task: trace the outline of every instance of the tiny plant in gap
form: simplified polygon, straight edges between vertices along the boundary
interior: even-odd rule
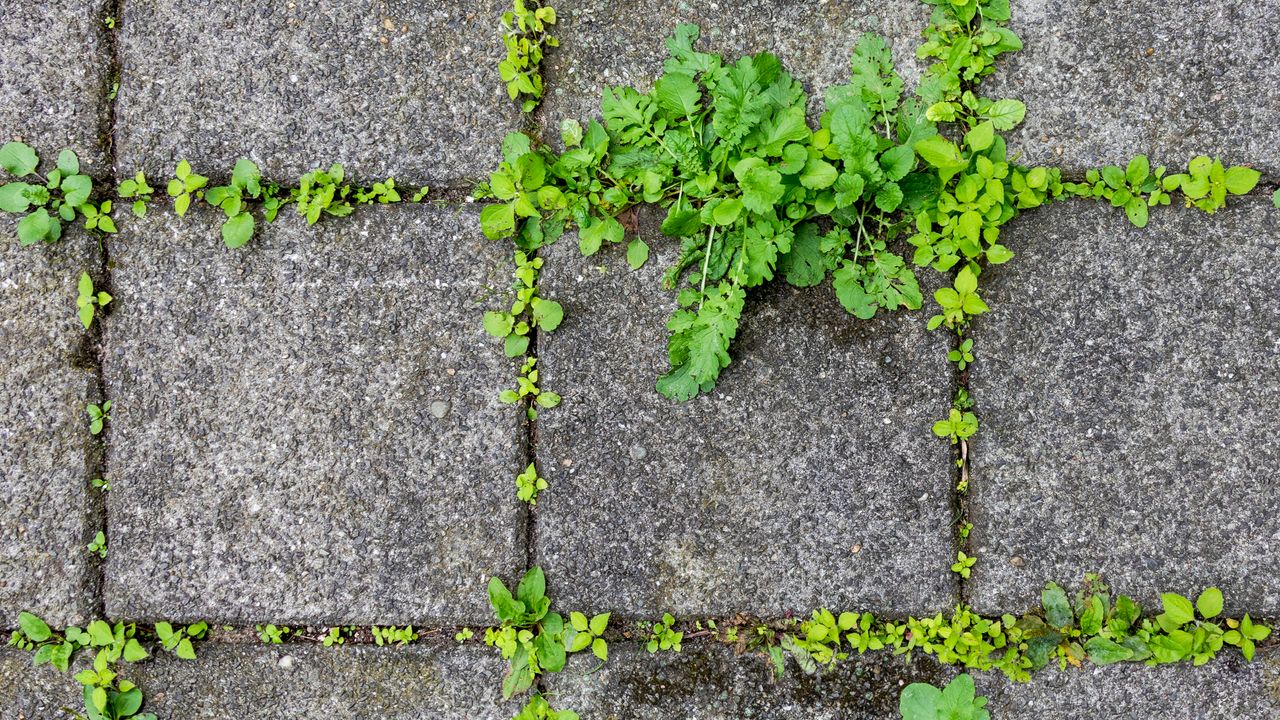
[[[87,545],[87,549],[90,554],[98,556],[101,559],[105,559],[108,553],[107,540],[104,532],[98,531],[92,541]]]
[[[530,463],[524,472],[520,473],[516,479],[517,495],[518,499],[536,507],[538,494],[548,488],[548,482],[543,478],[539,477],[534,464]]]
[[[100,404],[90,403],[86,405],[86,411],[90,424],[90,430],[91,434],[96,436],[102,432],[106,422],[111,419],[109,414],[112,407],[112,401],[106,401]]]
[[[272,624],[255,626],[255,631],[262,642],[266,644],[280,644],[284,641],[285,637],[291,633],[291,629],[286,626],[279,626]]]
[[[543,84],[540,72],[540,66],[545,48],[558,46],[558,41],[547,31],[557,20],[555,9],[548,5],[542,6],[535,0],[514,0],[512,10],[502,14],[503,40],[507,53],[507,58],[498,64],[499,75],[507,85],[507,91],[510,98],[521,102],[523,112],[527,113],[537,108],[543,93]]]
[[[96,206],[90,199],[94,189],[91,177],[80,173],[80,164],[77,155],[71,149],[65,149],[58,155],[56,167],[43,176],[39,171],[39,158],[31,147],[19,142],[9,142],[0,147],[0,168],[18,180],[0,185],[0,211],[24,215],[17,223],[17,233],[20,244],[25,246],[41,242],[53,243],[61,238],[64,224],[75,220],[77,210],[85,220],[85,228],[103,233],[115,233],[116,228],[109,214],[111,209],[110,200]],[[38,182],[26,182],[27,177]]]
[[[652,654],[661,651],[680,652],[684,633],[674,629],[675,619],[670,613],[664,613],[663,617],[652,625],[650,634],[646,646],[647,651]]]
[[[398,627],[394,626],[382,627],[375,626],[371,629],[376,646],[393,645],[406,645],[417,640],[419,636],[412,626]]]
[[[167,622],[160,622],[155,624],[154,631],[164,650],[186,660],[194,660],[196,656],[193,642],[206,638],[208,630],[208,624],[202,621],[183,626],[175,627]]]
[[[112,301],[112,296],[104,291],[95,292],[93,281],[87,272],[83,272],[78,282],[77,312],[81,323],[85,329],[89,328],[99,308],[103,308]]]
[[[974,682],[968,674],[961,674],[950,681],[946,687],[942,689],[923,683],[912,683],[903,690],[900,697],[899,710],[902,720],[990,720],[990,713],[984,709],[987,703],[987,698],[976,695]]]
[[[135,216],[140,218],[145,217],[147,205],[155,191],[148,183],[143,171],[138,171],[133,178],[121,181],[117,189],[117,196],[122,199],[132,200],[131,210]]]

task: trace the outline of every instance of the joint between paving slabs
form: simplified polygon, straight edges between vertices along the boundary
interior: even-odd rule
[[[953,446],[955,463],[951,490],[952,496],[952,527],[954,543],[953,559],[970,547],[965,530],[969,522],[967,494],[970,480],[970,469],[973,455],[972,448],[967,439],[961,439]],[[962,391],[972,404],[974,401],[969,386],[969,369],[960,370],[958,365],[949,363],[953,371],[951,396],[956,399]],[[958,600],[965,605],[970,603],[968,581],[962,574],[956,574]],[[952,334],[953,349],[958,349],[965,337]],[[971,556],[971,551],[965,554]]]

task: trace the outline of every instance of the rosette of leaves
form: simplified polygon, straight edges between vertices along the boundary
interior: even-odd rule
[[[17,233],[20,245],[27,246],[41,241],[51,243],[61,238],[64,223],[74,221],[77,210],[85,217],[87,229],[108,233],[116,233],[116,227],[110,215],[110,201],[95,206],[90,200],[93,189],[92,178],[80,172],[79,159],[71,149],[65,149],[59,154],[56,167],[45,175],[40,175],[38,154],[29,146],[20,142],[10,142],[0,147],[0,168],[17,180],[0,185],[0,211],[24,215],[17,224]],[[39,182],[26,182],[27,177]]]
[[[222,210],[227,218],[221,226],[221,233],[225,246],[232,249],[241,247],[248,243],[254,234],[255,221],[248,208],[247,201],[258,200],[263,194],[260,171],[253,161],[241,158],[234,165],[230,185],[212,187],[204,191],[204,200]]]
[[[491,578],[488,588],[489,600],[501,625],[496,628],[487,628],[485,634],[486,644],[500,649],[503,659],[509,661],[509,669],[503,681],[503,694],[506,699],[528,690],[542,672],[558,672],[563,669],[566,659],[566,649],[564,641],[565,624],[561,615],[549,611],[551,601],[546,595],[545,577],[541,568],[535,567],[524,574],[513,595],[499,578]]]

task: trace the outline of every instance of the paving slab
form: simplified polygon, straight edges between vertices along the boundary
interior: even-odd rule
[[[210,3],[199,0],[131,0],[126,3],[121,39],[123,78],[117,108],[117,165],[122,176],[141,168],[156,176],[171,176],[175,162],[186,157],[204,175],[227,177],[237,157],[251,157],[271,179],[285,183],[316,167],[344,162],[349,176],[367,182],[393,175],[406,186],[455,184],[484,175],[499,163],[501,137],[520,125],[518,107],[508,99],[496,65],[505,55],[498,18],[511,4],[505,0],[432,3],[395,0],[373,3],[320,0],[311,2]]]
[[[85,333],[77,318],[75,303],[79,274],[101,265],[96,242],[82,232],[70,228],[58,244],[19,247],[14,219],[0,216],[0,365],[0,401],[6,409],[0,426],[0,627],[15,627],[19,612],[29,610],[56,624],[84,622],[92,606],[92,579],[94,574],[85,545],[93,535],[85,451],[91,442],[83,407],[97,384],[83,346]]]
[[[0,678],[5,679],[0,684],[0,715],[7,720],[51,720],[70,717],[64,709],[83,709],[82,686],[68,673],[60,672],[50,666],[35,667],[31,666],[31,654],[9,647],[0,647]]]
[[[1280,54],[1280,0],[1250,2],[1182,3],[1143,0],[1121,3],[1089,2],[1062,3],[1045,0],[1013,0],[1010,27],[1022,37],[1025,49],[1001,60],[1000,70],[983,84],[982,93],[990,97],[1017,97],[1027,104],[1026,122],[1007,136],[1011,151],[1021,151],[1025,163],[1060,165],[1074,172],[1107,164],[1123,164],[1134,155],[1146,152],[1156,164],[1182,167],[1197,154],[1219,155],[1235,164],[1252,164],[1275,176],[1280,170],[1280,66],[1273,59]]]
[[[556,34],[562,44],[548,54],[543,63],[547,92],[542,111],[545,126],[556,129],[563,118],[584,119],[601,116],[599,105],[604,86],[633,86],[646,92],[660,75],[667,52],[665,41],[681,23],[699,24],[704,35],[700,49],[734,59],[748,53],[771,52],[779,57],[784,67],[806,86],[816,110],[826,86],[849,82],[851,52],[863,32],[881,33],[890,42],[896,63],[909,88],[914,88],[923,67],[914,57],[929,16],[929,6],[913,1],[882,3],[859,0],[835,2],[828,0],[751,0],[747,2],[689,2],[669,0],[639,4],[626,0],[562,0],[556,4],[560,20]]]
[[[1154,610],[1159,591],[1194,593],[1211,584],[1223,588],[1229,610],[1260,615],[1280,614],[1280,515],[1273,482],[1280,465],[1280,422],[1274,410],[1280,391],[1280,279],[1273,270],[1280,261],[1280,214],[1265,197],[1250,196],[1211,217],[1179,207],[1161,208],[1145,230],[1134,229],[1115,208],[1078,201],[1042,209],[1017,219],[1003,234],[1018,255],[1010,264],[987,270],[983,279],[991,311],[973,325],[977,361],[969,379],[983,428],[973,441],[972,539],[980,559],[969,587],[974,605],[986,614],[1026,609],[1047,580],[1075,583],[1089,571],[1102,571],[1117,591],[1135,596]]]
[[[911,662],[883,653],[873,653],[841,663],[835,671],[821,676],[806,676],[790,660],[783,678],[774,680],[771,662],[762,654],[735,655],[733,648],[709,643],[687,643],[680,653],[662,652],[650,655],[639,643],[611,643],[609,660],[599,671],[590,672],[598,663],[592,657],[573,656],[563,673],[546,676],[545,684],[555,709],[571,709],[592,720],[620,720],[628,717],[649,720],[738,720],[745,717],[761,720],[791,720],[798,717],[815,720],[883,720],[897,717],[898,695],[911,682],[945,683],[955,672],[936,663],[933,658],[918,653]]]
[[[1038,674],[1027,684],[1012,683],[998,673],[976,675],[975,680],[979,694],[989,697],[988,708],[994,720],[1039,720],[1043,718],[1079,718],[1102,717],[1117,720],[1230,720],[1280,717],[1280,667],[1274,654],[1256,656],[1254,663],[1247,663],[1232,649],[1222,657],[1200,667],[1184,664],[1151,667],[1127,664],[1060,671],[1050,667]]]
[[[238,253],[221,247],[217,214],[201,209],[181,220],[158,210],[124,225],[112,255],[119,308],[108,324],[104,374],[114,407],[109,465],[115,485],[109,507],[112,542],[107,572],[107,609],[112,617],[219,620],[240,623],[379,624],[476,623],[490,618],[484,586],[491,574],[514,575],[524,567],[524,512],[515,497],[513,480],[523,459],[521,414],[496,400],[515,372],[481,329],[482,298],[510,282],[510,255],[480,235],[474,211],[421,205],[363,208],[350,218],[307,226],[290,211]]]
[[[952,562],[952,453],[948,445],[930,435],[930,424],[946,413],[953,375],[945,359],[945,335],[926,332],[922,313],[890,315],[872,322],[857,321],[842,310],[828,285],[800,292],[780,282],[749,298],[729,366],[715,391],[682,405],[658,395],[653,383],[667,368],[665,323],[676,307],[674,294],[661,290],[661,275],[678,253],[675,241],[661,237],[647,213],[641,231],[655,251],[641,272],[629,271],[617,246],[605,257],[583,259],[571,237],[551,247],[540,286],[567,309],[563,326],[539,339],[541,382],[564,397],[561,406],[540,414],[536,452],[551,486],[537,507],[537,559],[547,571],[554,598],[576,608],[652,617],[668,610],[682,616],[751,613],[770,616],[822,606],[923,614],[952,606],[958,598]]]
[[[107,129],[108,103],[106,99],[110,84],[111,60],[103,24],[105,3],[100,0],[49,0],[37,3],[26,0],[0,0],[0,109],[0,144],[12,140],[24,141],[52,160],[62,148],[70,147],[78,153],[84,171],[101,178],[108,175],[103,137]]]

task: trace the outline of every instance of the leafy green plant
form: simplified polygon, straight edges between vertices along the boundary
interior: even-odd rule
[[[174,211],[180,217],[184,216],[194,199],[203,196],[203,188],[208,184],[208,178],[192,172],[190,164],[185,159],[179,161],[175,169],[175,178],[170,180],[167,185],[167,194],[174,199]]]
[[[947,419],[938,421],[933,426],[932,430],[935,435],[942,438],[948,438],[953,445],[972,436],[977,432],[979,424],[975,414],[971,412],[962,412],[958,409],[952,408]]]
[[[176,627],[167,622],[159,622],[155,624],[154,631],[164,650],[172,653],[181,659],[188,660],[196,660],[196,655],[193,642],[206,638],[208,630],[208,624],[202,621],[183,626]]]
[[[347,627],[334,626],[329,628],[327,632],[321,640],[324,647],[331,647],[345,644],[346,636],[350,634],[353,628]]]
[[[681,652],[681,645],[684,635],[683,631],[674,630],[675,619],[670,613],[664,613],[663,617],[652,625],[646,647],[647,651],[652,654],[661,651],[672,651],[677,653]]]
[[[535,404],[544,408],[553,408],[559,405],[561,399],[559,395],[550,391],[541,390],[538,386],[537,358],[529,357],[522,365],[515,390],[505,390],[500,393],[499,398],[505,404],[516,404],[527,398],[532,398]],[[537,412],[532,403],[527,409],[527,415],[530,420],[536,420]]]
[[[98,308],[103,308],[113,300],[112,296],[104,291],[95,292],[93,281],[87,272],[82,272],[78,282],[78,294],[76,303],[78,316],[85,329],[90,327]]]
[[[1207,213],[1211,214],[1224,207],[1228,195],[1245,195],[1255,187],[1260,178],[1260,173],[1252,168],[1242,167],[1225,168],[1220,160],[1201,155],[1190,161],[1187,173],[1169,175],[1163,179],[1163,188],[1167,191],[1179,190],[1184,194],[1187,207],[1194,206]]]
[[[608,647],[607,642],[603,637],[609,623],[610,613],[604,613],[593,616],[589,619],[583,613],[574,611],[570,613],[570,626],[566,639],[568,652],[573,653],[581,652],[589,647],[594,655],[603,662],[608,660]]]
[[[100,404],[90,403],[86,405],[86,410],[90,423],[90,431],[92,435],[98,435],[103,431],[105,424],[110,418],[110,413],[112,405],[112,401],[106,401]]]
[[[116,227],[109,216],[110,202],[95,206],[89,201],[94,189],[91,177],[80,173],[80,165],[77,155],[71,149],[63,149],[57,159],[57,166],[46,175],[39,174],[39,155],[29,146],[20,142],[10,142],[0,147],[0,168],[19,180],[0,185],[0,210],[17,214],[27,213],[19,221],[16,227],[20,245],[27,246],[41,241],[51,243],[61,238],[64,223],[73,221],[78,210],[86,219],[86,228],[106,233],[116,233]],[[40,184],[24,182],[22,178],[35,178]]]
[[[1254,623],[1249,615],[1245,614],[1241,620],[1227,619],[1226,624],[1229,629],[1223,636],[1223,643],[1241,648],[1242,655],[1248,660],[1252,661],[1255,653],[1256,643],[1266,639],[1271,633],[1271,628]]]
[[[112,485],[110,481],[104,478],[96,478],[91,481],[91,486],[103,492],[110,492],[112,489]]]
[[[543,88],[540,66],[545,48],[558,46],[558,41],[548,33],[548,26],[556,24],[557,19],[555,10],[550,6],[540,6],[536,0],[514,0],[513,9],[502,15],[503,41],[507,51],[507,58],[499,64],[499,74],[507,86],[508,95],[512,100],[521,99],[523,113],[527,113],[536,108],[542,96]]]
[[[232,249],[244,246],[253,236],[255,224],[253,217],[246,207],[246,201],[250,199],[259,199],[262,195],[261,174],[256,164],[247,159],[241,158],[234,165],[230,185],[212,187],[204,191],[203,199],[210,204],[220,208],[227,218],[221,226],[221,233],[225,246]]]
[[[461,644],[469,640],[474,636],[474,632],[469,627],[463,627],[454,637],[455,641]]]
[[[579,720],[579,715],[575,712],[568,710],[555,711],[540,694],[534,694],[516,716],[512,720]]]
[[[971,575],[971,570],[977,561],[976,557],[967,555],[964,551],[958,551],[956,562],[950,566],[951,571],[959,575],[965,579],[969,579]]]
[[[404,646],[417,640],[419,636],[411,625],[403,627],[392,626],[371,628],[376,646],[391,645]]]
[[[376,183],[369,188],[357,188],[354,201],[358,204],[385,204],[398,203],[402,199],[396,187],[396,183],[393,178],[389,178],[384,181]]]
[[[508,357],[517,357],[525,354],[529,347],[531,330],[535,327],[548,332],[554,331],[563,320],[564,312],[560,303],[539,297],[537,290],[537,279],[544,260],[539,257],[532,257],[521,251],[516,251],[514,257],[516,266],[514,291],[516,296],[508,312],[490,311],[485,313],[483,322],[486,332],[496,338],[504,339],[504,351]]]
[[[486,629],[484,639],[486,645],[499,648],[504,660],[510,661],[509,669],[503,681],[503,694],[505,699],[528,690],[542,672],[558,672],[563,669],[566,659],[565,628],[562,616],[549,610],[551,601],[545,594],[545,576],[540,568],[534,567],[525,574],[513,595],[498,577],[491,578],[488,588],[489,600],[501,625]]]
[[[149,185],[143,171],[138,171],[133,178],[121,181],[117,189],[117,196],[122,199],[133,199],[131,209],[134,215],[140,218],[145,217],[147,206],[155,190]]]
[[[973,680],[968,674],[961,674],[949,682],[945,688],[941,689],[925,683],[912,683],[905,688],[900,696],[899,711],[904,720],[990,720],[990,714],[985,708],[987,701],[985,697],[977,696]]]
[[[962,340],[957,347],[948,353],[948,360],[957,365],[957,369],[963,370],[969,365],[973,363],[975,358],[972,350],[974,342],[972,338]]]
[[[96,555],[101,559],[105,559],[108,553],[107,540],[104,532],[98,531],[92,541],[87,545],[87,549],[90,554]]]
[[[354,211],[354,207],[349,199],[353,191],[349,184],[344,184],[345,172],[342,165],[335,163],[326,171],[317,169],[304,174],[299,181],[299,187],[292,192],[291,196],[299,214],[303,215],[309,225],[316,223],[323,214],[339,217],[350,215]]]
[[[530,463],[524,472],[520,473],[516,478],[517,496],[519,500],[528,503],[532,506],[536,506],[538,494],[549,486],[545,479],[538,476],[534,463]]]
[[[286,626],[279,626],[272,624],[256,625],[255,630],[260,640],[266,644],[281,644],[284,640],[286,636],[292,632],[290,628]]]

